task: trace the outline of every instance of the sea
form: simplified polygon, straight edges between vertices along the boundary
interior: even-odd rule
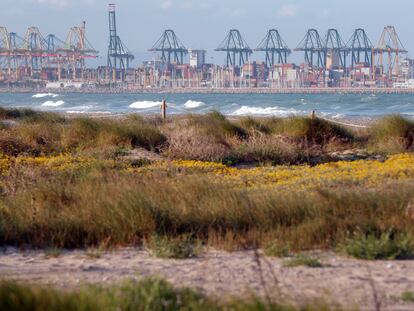
[[[362,118],[366,117],[373,118],[391,114],[400,114],[410,118],[414,118],[414,94],[215,94],[199,94],[195,93],[177,94],[138,94],[126,93],[120,94],[104,93],[0,93],[0,106],[10,108],[29,108],[42,111],[47,111],[71,114],[106,114],[111,115],[128,113],[151,114],[156,114],[160,112],[160,106],[163,99],[167,100],[168,114],[172,115],[193,113],[198,114],[216,110],[228,116],[272,116],[283,117],[297,115],[307,115],[313,111],[322,116],[332,118]]]

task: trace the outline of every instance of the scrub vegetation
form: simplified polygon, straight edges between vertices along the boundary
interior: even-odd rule
[[[266,256],[289,257],[283,260],[287,267],[324,267],[316,258],[306,255],[312,250],[331,250],[356,258],[369,260],[414,259],[414,185],[413,122],[400,116],[389,116],[377,121],[369,129],[356,131],[318,118],[297,117],[285,118],[242,118],[231,120],[216,112],[203,115],[187,115],[164,120],[154,117],[126,116],[118,119],[110,118],[69,117],[36,111],[0,109],[0,246],[43,249],[47,258],[59,257],[61,248],[82,248],[90,258],[100,258],[102,249],[126,246],[143,246],[155,257],[181,259],[196,257],[207,247],[228,250],[263,249]],[[71,293],[5,282],[0,283],[0,310],[60,310],[330,310],[338,310],[324,304],[294,306],[257,299],[250,301],[219,303],[188,289],[174,289],[164,281],[151,279],[110,288],[83,288]]]
[[[156,256],[171,258],[195,257],[203,245],[231,250],[261,248],[274,255],[313,249],[340,249],[353,256],[368,259],[411,258],[413,254],[414,155],[409,153],[411,146],[404,141],[405,153],[389,154],[379,160],[336,161],[324,163],[329,151],[364,144],[370,149],[376,139],[410,133],[410,121],[394,116],[381,120],[367,133],[354,133],[323,120],[298,117],[283,119],[258,119],[248,118],[229,120],[216,112],[205,115],[179,117],[164,122],[158,118],[130,116],[121,119],[71,118],[25,110],[3,110],[0,115],[5,119],[0,135],[1,157],[0,244],[49,248],[83,248],[144,245]],[[128,156],[136,147],[158,156],[157,161]],[[318,155],[322,159],[320,164],[307,161]],[[238,163],[251,163],[244,167],[233,167]],[[285,244],[272,245],[277,238]]]
[[[100,287],[86,287],[73,292],[65,292],[47,288],[42,288],[31,286],[25,286],[10,282],[0,282],[0,310],[15,311],[41,311],[45,310],[52,311],[127,311],[131,310],[144,311],[183,311],[187,310],[208,311],[325,311],[333,310],[340,311],[341,307],[329,307],[326,303],[319,301],[298,306],[294,306],[288,302],[280,303],[254,298],[237,301],[233,300],[221,303],[200,294],[188,288],[176,290],[167,282],[157,279],[145,279],[138,282],[128,282],[119,286],[106,288]]]

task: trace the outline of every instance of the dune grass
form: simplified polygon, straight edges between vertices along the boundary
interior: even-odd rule
[[[66,119],[60,115],[54,113],[48,112],[43,112],[30,109],[22,109],[6,108],[0,107],[0,120],[19,120],[27,122],[42,122],[47,121],[58,122],[62,122]]]
[[[168,155],[173,158],[209,161],[219,161],[230,164],[236,164],[242,162],[262,162],[274,164],[307,162],[310,157],[316,157],[330,149],[352,147],[354,136],[350,131],[340,127],[331,122],[320,119],[314,119],[303,117],[256,119],[249,117],[231,121],[227,119],[218,112],[212,112],[201,116],[192,116],[175,124],[166,131],[169,141]]]
[[[406,302],[410,302],[413,303],[414,301],[414,292],[410,291],[405,291],[407,292],[402,293],[401,297],[401,301],[402,300]]]
[[[342,178],[333,176],[326,189],[307,187],[301,190],[294,184],[269,185],[265,186],[242,184],[245,177],[237,178],[217,175],[208,169],[204,172],[170,169],[145,167],[136,169],[98,165],[85,166],[81,163],[53,166],[47,163],[39,166],[31,166],[30,175],[25,177],[28,166],[16,166],[12,176],[5,176],[3,183],[3,195],[0,201],[0,244],[66,248],[104,246],[139,245],[158,236],[180,241],[185,235],[204,244],[217,247],[236,249],[265,247],[276,238],[287,242],[295,251],[316,248],[332,248],[348,240],[350,234],[358,231],[366,235],[391,231],[400,234],[413,234],[413,223],[407,215],[407,210],[414,197],[414,184],[412,179],[379,179],[367,188],[360,182],[344,188]],[[162,249],[170,249],[170,243],[159,243],[155,248]]]
[[[167,139],[160,131],[157,127],[142,119],[133,116],[122,120],[110,119],[100,119],[84,118],[64,119],[66,118],[41,113],[33,112],[34,117],[26,117],[29,113],[22,111],[23,116],[19,118],[20,121],[15,125],[2,130],[0,134],[0,146],[5,154],[15,156],[21,154],[42,155],[50,155],[62,153],[68,153],[79,152],[91,150],[101,154],[105,154],[105,150],[113,149],[122,147],[131,149],[137,147],[139,147],[154,151],[159,151],[165,144]]]
[[[356,135],[324,120],[299,117],[261,119],[245,118],[230,120],[216,112],[198,116],[190,116],[164,121],[154,118],[131,116],[119,119],[63,118],[27,111],[14,112],[2,109],[2,118],[19,121],[0,131],[0,147],[3,153],[0,159],[0,244],[55,248],[99,247],[144,244],[162,257],[189,257],[197,253],[194,246],[203,244],[225,249],[266,248],[269,254],[283,255],[285,247],[290,252],[319,248],[336,249],[347,242],[349,253],[355,256],[371,256],[368,250],[375,242],[355,241],[355,234],[379,237],[392,231],[389,243],[399,251],[404,247],[395,237],[414,235],[413,221],[409,216],[414,198],[414,176],[412,155],[395,156],[384,162],[376,161],[342,162],[313,166],[260,167],[253,169],[237,169],[226,166],[234,163],[303,164],[311,158],[337,148],[353,147]],[[143,148],[177,160],[153,164],[149,161],[123,159],[135,147]],[[186,159],[211,159],[217,163],[183,161]],[[411,256],[411,244],[405,244],[405,254]],[[400,133],[386,130],[393,137]],[[275,240],[284,241],[284,245],[274,244]]]
[[[373,260],[383,259],[386,260],[393,260],[414,259],[414,236],[411,234],[395,234],[391,232],[383,232],[376,235],[373,233],[367,235],[365,234],[358,234],[346,241],[342,247],[347,254],[360,259]]]
[[[197,242],[190,236],[186,236],[184,235],[177,238],[173,238],[166,236],[162,236],[156,235],[151,238],[151,240],[145,243],[146,247],[149,248],[150,252],[155,256],[159,258],[172,259],[182,259],[196,257],[199,250],[199,246],[197,246]]]
[[[300,267],[302,266],[312,268],[321,268],[325,266],[316,258],[305,254],[298,254],[292,258],[287,260],[284,262],[284,266],[290,268]]]
[[[315,311],[343,310],[337,306],[330,307],[322,301],[292,305],[288,302],[277,303],[257,298],[248,298],[240,301],[232,300],[225,302],[218,302],[202,295],[188,288],[176,289],[165,281],[153,278],[135,282],[128,282],[121,285],[107,288],[99,287],[87,287],[71,292],[39,287],[22,285],[11,282],[0,282],[0,310],[15,311],[125,311],[133,310],[142,311],[183,311],[187,310],[202,311]]]
[[[398,116],[388,116],[376,122],[368,134],[363,134],[322,119],[305,117],[273,118],[254,118],[250,117],[231,120],[215,111],[202,115],[189,115],[164,121],[153,117],[145,118],[135,115],[127,116],[121,119],[97,118],[69,118],[51,113],[41,112],[25,109],[21,110],[0,108],[0,120],[13,120],[15,124],[3,123],[0,133],[0,148],[6,154],[14,156],[21,154],[29,154],[33,155],[84,152],[106,157],[116,156],[119,149],[128,150],[138,147],[157,152],[171,158],[220,162],[228,164],[249,163],[284,164],[313,163],[315,158],[323,159],[324,154],[334,151],[340,151],[353,148],[367,148],[373,152],[384,154],[392,154],[411,150],[413,143],[413,122]]]
[[[414,136],[414,122],[398,115],[390,115],[378,120],[369,131],[371,148],[376,151],[388,154],[398,153],[413,150]]]

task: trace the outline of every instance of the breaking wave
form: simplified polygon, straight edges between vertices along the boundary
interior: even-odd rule
[[[45,102],[40,106],[45,107],[58,107],[63,105],[66,103],[62,100],[60,100],[55,102],[53,101],[47,101]]]
[[[288,109],[286,109],[279,107],[267,107],[265,108],[261,107],[257,107],[243,106],[232,113],[230,114],[235,116],[252,115],[267,115],[282,116],[297,115],[303,113],[300,111],[292,108]]]
[[[69,110],[65,112],[68,114],[94,114],[109,115],[113,113],[109,111],[93,111],[77,110]]]
[[[146,109],[156,107],[160,107],[162,104],[162,102],[148,101],[139,101],[135,102],[130,105],[129,104],[129,108],[140,109]]]
[[[196,101],[188,100],[184,105],[185,108],[190,109],[198,108],[205,105],[205,103],[200,101]]]
[[[41,98],[50,97],[55,98],[59,96],[58,94],[50,93],[39,93],[34,95],[33,94],[32,98]]]
[[[87,111],[79,110],[69,110],[65,112],[68,114],[85,114],[86,112]]]

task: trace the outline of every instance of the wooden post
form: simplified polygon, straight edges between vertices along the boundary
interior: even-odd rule
[[[167,116],[167,103],[165,99],[163,99],[161,107],[161,111],[162,119],[164,119],[165,120]]]
[[[311,119],[314,120],[316,119],[316,112],[314,109],[311,114]]]

